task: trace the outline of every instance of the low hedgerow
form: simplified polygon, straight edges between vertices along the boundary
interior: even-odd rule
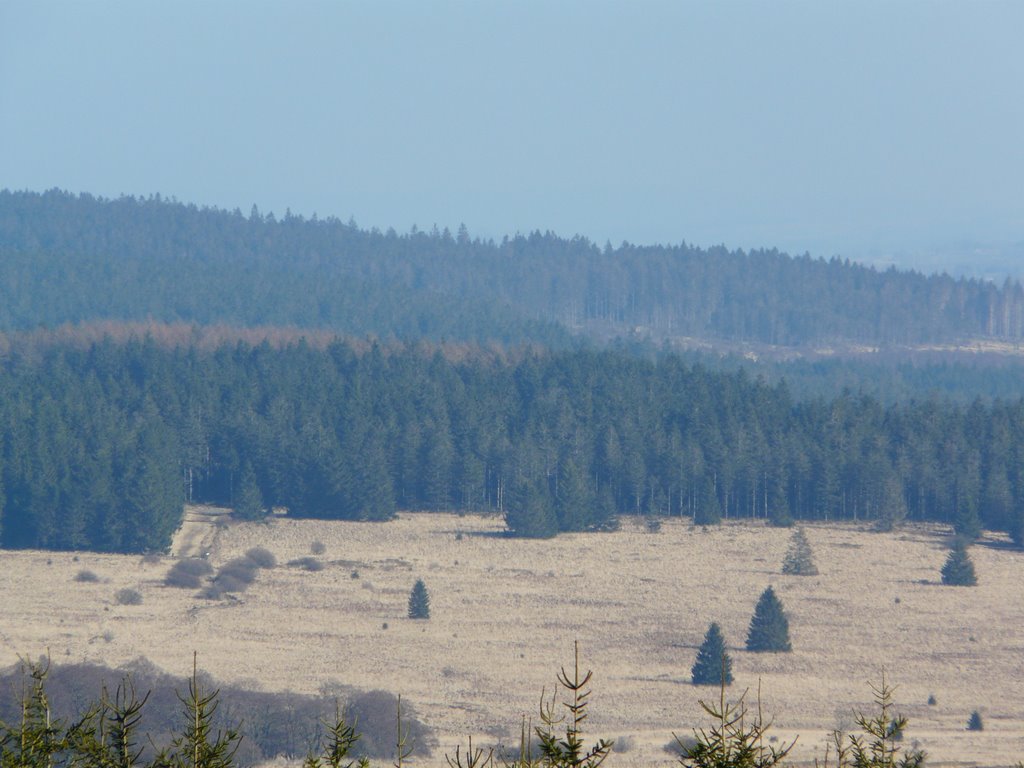
[[[300,568],[307,571],[314,572],[323,570],[324,566],[322,562],[316,558],[307,556],[289,561],[287,566]]]

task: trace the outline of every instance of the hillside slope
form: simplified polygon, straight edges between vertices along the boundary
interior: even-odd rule
[[[583,237],[567,239],[537,232],[496,241],[472,239],[467,230],[398,233],[363,230],[340,221],[267,216],[184,205],[159,198],[108,200],[53,191],[42,194],[0,191],[0,330],[107,318],[328,328],[359,335],[566,343],[568,331],[600,338],[637,334],[657,339],[684,336],[795,346],[842,340],[874,344],[936,343],[975,337],[1017,339],[1024,335],[1024,292],[1016,282],[999,287],[980,281],[889,270],[882,272],[835,258],[791,257],[773,250],[743,251],[721,247],[608,245],[601,249]]]

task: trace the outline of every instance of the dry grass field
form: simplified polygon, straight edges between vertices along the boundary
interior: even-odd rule
[[[390,524],[273,520],[266,524],[218,525],[213,517],[193,514],[176,541],[177,554],[203,550],[215,566],[260,545],[272,550],[280,563],[236,599],[209,601],[161,583],[175,557],[145,560],[136,556],[8,551],[0,553],[5,612],[0,627],[0,664],[49,651],[55,660],[123,662],[142,656],[175,675],[188,673],[194,648],[202,667],[223,681],[247,682],[262,689],[316,692],[333,682],[402,693],[437,732],[441,745],[430,762],[444,765],[442,753],[471,733],[481,742],[514,742],[522,715],[535,716],[541,690],[551,691],[557,666],[571,662],[573,640],[579,639],[584,663],[595,670],[589,729],[591,736],[626,737],[627,750],[609,765],[668,765],[673,759],[661,749],[672,735],[706,723],[696,702],[718,694],[689,684],[689,668],[709,622],[720,622],[732,653],[735,679],[730,695],[761,685],[763,707],[781,740],[801,735],[793,758],[805,762],[821,756],[826,730],[851,724],[853,709],[871,709],[869,681],[878,681],[883,667],[896,685],[899,709],[911,719],[906,741],[928,749],[931,764],[1010,765],[1024,756],[1024,555],[991,538],[971,549],[981,583],[975,588],[942,587],[938,577],[945,555],[942,529],[914,526],[883,535],[848,526],[808,527],[820,576],[782,576],[780,568],[790,533],[741,522],[704,530],[670,520],[655,534],[628,519],[617,533],[564,535],[548,542],[504,539],[499,517],[405,514]],[[753,655],[742,650],[750,615],[760,592],[772,583],[789,613],[793,653]],[[432,619],[418,622],[405,618],[409,591],[417,576],[424,579],[431,593]],[[314,540],[326,545],[319,573],[286,566],[287,561],[309,555]],[[113,595],[126,587],[142,593],[142,605],[118,605]],[[986,730],[972,733],[964,728],[972,709],[981,710]],[[100,580],[80,583],[74,575],[87,568]]]

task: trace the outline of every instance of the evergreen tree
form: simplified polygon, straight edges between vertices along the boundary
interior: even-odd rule
[[[559,530],[564,531],[580,531],[590,529],[593,525],[595,497],[589,486],[588,478],[571,456],[562,461],[559,471],[559,479],[555,503],[555,509]]]
[[[720,523],[722,517],[721,508],[713,479],[709,477],[706,480],[703,493],[697,503],[694,515],[694,524],[699,525],[714,525]]]
[[[1010,532],[1013,542],[1019,547],[1024,547],[1024,509],[1018,509],[1011,519],[1010,526]]]
[[[550,492],[538,481],[531,482],[523,480],[516,484],[509,495],[508,505],[505,516],[505,522],[510,532],[516,536],[531,538],[550,538],[557,533],[557,520],[552,506]]]
[[[412,619],[430,619],[430,599],[428,591],[422,579],[417,579],[410,593],[408,604],[408,617]]]
[[[791,652],[787,619],[782,604],[770,585],[760,596],[750,623],[746,644],[747,650],[757,652]]]
[[[965,586],[973,586],[977,584],[977,579],[973,563],[969,556],[966,543],[961,539],[957,539],[954,544],[941,571],[942,583],[946,585]]]
[[[792,575],[818,575],[818,570],[814,562],[812,551],[804,530],[798,527],[792,534],[789,545],[782,567],[782,573]]]
[[[979,711],[977,710],[972,712],[967,725],[967,730],[974,731],[982,731],[984,728],[982,718]]]
[[[257,520],[263,518],[266,514],[266,507],[251,464],[246,460],[241,472],[234,510],[234,515],[238,518],[244,520]]]
[[[730,685],[733,681],[731,666],[731,658],[726,651],[724,638],[718,624],[713,622],[709,627],[698,651],[696,659],[691,671],[693,685]]]

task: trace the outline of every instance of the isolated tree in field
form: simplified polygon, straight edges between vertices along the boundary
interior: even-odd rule
[[[972,713],[968,721],[967,730],[974,731],[980,731],[984,730],[982,718],[979,711],[975,709]]]
[[[809,542],[803,529],[798,527],[792,534],[789,545],[782,567],[782,573],[792,575],[818,575],[818,570],[814,562],[813,555]]]
[[[692,684],[697,685],[730,685],[733,681],[731,670],[731,659],[725,648],[725,642],[719,625],[713,622],[709,627],[697,654],[696,660],[692,668]]]
[[[941,572],[943,584],[959,586],[973,586],[977,584],[977,579],[973,563],[968,553],[966,543],[961,539],[956,539]]]
[[[787,652],[791,651],[788,629],[788,621],[781,602],[770,585],[760,596],[750,623],[746,644],[747,650],[757,652]]]
[[[417,579],[411,591],[408,606],[408,617],[412,619],[430,619],[430,600],[428,591],[422,579]]]

